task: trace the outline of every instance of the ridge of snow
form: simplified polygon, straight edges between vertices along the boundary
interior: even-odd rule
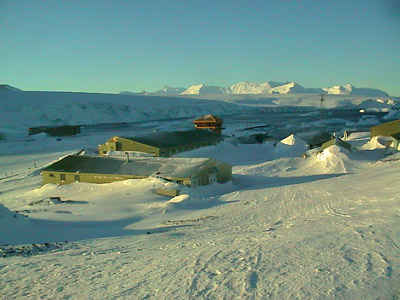
[[[367,95],[381,97],[381,96],[385,97],[389,96],[387,93],[381,90],[373,88],[367,87],[369,88],[357,88],[351,84],[347,84],[343,86],[339,85],[331,86],[333,87],[323,88],[323,90],[328,93],[326,94],[341,95],[360,95],[365,96]]]
[[[368,150],[385,149],[387,148],[386,145],[395,141],[396,140],[392,137],[384,136],[375,136],[371,138],[370,141],[365,144],[361,147],[358,149],[363,150]]]
[[[180,94],[186,90],[186,88],[180,87],[176,87],[164,86],[162,89],[153,93],[150,94],[155,95],[175,95]]]
[[[228,88],[226,93],[231,94],[272,94],[279,93],[277,94],[300,93],[305,93],[310,92],[302,86],[294,82],[287,82],[283,83],[268,81],[268,82],[257,84],[259,83],[245,82],[240,82],[233,85]]]
[[[277,156],[284,157],[299,157],[303,155],[308,149],[308,143],[294,134],[292,134],[278,142],[275,149],[273,151]]]
[[[197,94],[223,94],[225,93],[225,89],[221,87],[217,86],[207,86],[204,84],[197,84],[199,85],[194,85],[190,87],[184,91],[179,94],[183,94],[182,95],[188,94],[192,95]]]
[[[0,91],[21,91],[21,90],[12,86],[5,84],[0,84]]]
[[[353,84],[339,85],[335,85],[331,87],[323,88],[306,88],[295,82],[279,82],[269,81],[262,83],[255,83],[248,81],[242,81],[234,84],[226,88],[219,86],[208,86],[204,84],[198,84],[190,86],[189,88],[164,86],[161,90],[149,93],[145,91],[134,93],[126,91],[119,93],[122,94],[136,95],[140,94],[161,95],[179,95],[218,94],[250,95],[265,94],[279,94],[302,93],[318,94],[325,93],[331,95],[349,95],[362,96],[385,97],[389,96],[387,93],[381,90],[369,87],[363,88],[356,88]]]

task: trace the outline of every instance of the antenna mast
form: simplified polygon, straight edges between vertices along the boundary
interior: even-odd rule
[[[320,111],[321,119],[323,126],[324,130],[327,131],[327,111],[325,105],[325,94],[320,94]]]
[[[321,110],[325,108],[325,94],[320,94],[321,99],[320,100],[320,104],[321,102],[320,107],[321,105]]]

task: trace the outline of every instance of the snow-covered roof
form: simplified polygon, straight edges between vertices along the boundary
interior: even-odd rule
[[[214,122],[221,121],[223,120],[215,116],[209,114],[204,116],[203,116],[195,120],[194,122],[203,121],[212,121]]]
[[[208,131],[195,129],[195,130],[178,131],[168,132],[157,132],[146,135],[131,137],[121,137],[123,138],[159,148],[177,147],[192,144],[207,143],[211,143],[218,142],[222,140],[222,136],[216,133]]]
[[[300,138],[308,143],[308,144],[313,145],[319,145],[324,143],[332,139],[332,135],[328,133],[321,131],[308,131],[310,132],[306,132],[296,133],[296,136],[300,137]]]
[[[75,173],[113,174],[139,176],[148,176],[157,175],[164,178],[189,178],[195,174],[199,168],[212,160],[209,158],[156,158],[138,157],[130,158],[128,162],[126,159],[105,157],[73,155],[69,155],[45,168],[41,171],[47,171]]]

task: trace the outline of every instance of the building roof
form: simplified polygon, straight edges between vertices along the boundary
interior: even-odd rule
[[[209,121],[214,122],[221,121],[223,120],[215,116],[211,115],[206,115],[204,116],[203,116],[195,120],[194,122],[201,121]]]
[[[371,129],[376,128],[384,127],[389,126],[400,124],[400,118],[399,120],[395,120],[384,123],[371,127]]]
[[[159,148],[163,148],[176,147],[193,144],[211,143],[218,142],[222,140],[222,135],[213,132],[202,130],[195,129],[193,130],[182,131],[166,132],[157,132],[146,135],[141,136],[129,137],[122,137],[137,142]]]
[[[205,164],[213,160],[209,158],[154,158],[140,157],[130,158],[128,162],[126,159],[94,156],[78,155],[69,155],[43,169],[42,171],[55,172],[82,173],[105,174],[127,175],[138,176],[159,176],[166,179],[179,178],[190,178]]]
[[[332,145],[337,145],[342,147],[351,151],[351,144],[337,137],[333,137],[332,139],[322,144],[322,148],[326,148]]]
[[[313,145],[319,145],[324,143],[332,139],[332,135],[328,133],[321,131],[309,131],[311,132],[306,132],[296,133],[296,136],[300,137],[300,138],[308,143],[308,144]]]

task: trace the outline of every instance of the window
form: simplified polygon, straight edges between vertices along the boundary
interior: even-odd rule
[[[65,182],[66,179],[65,174],[60,174],[60,180],[63,182]]]
[[[80,182],[80,175],[75,175],[75,181]]]

